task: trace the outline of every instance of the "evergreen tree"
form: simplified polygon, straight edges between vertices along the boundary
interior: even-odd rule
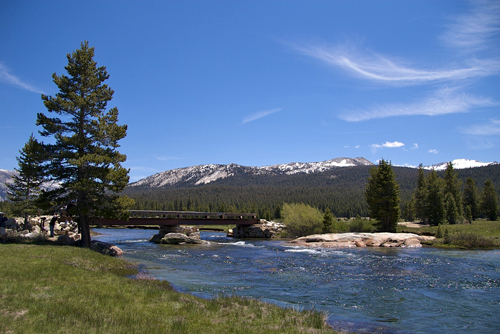
[[[445,218],[448,223],[452,224],[456,224],[458,221],[458,216],[459,218],[457,206],[454,198],[451,193],[447,192],[444,199],[445,209]]]
[[[415,220],[415,210],[414,205],[415,207],[414,201],[415,203],[415,198],[413,197],[403,205],[402,212],[402,217],[405,221],[412,222]]]
[[[445,216],[444,197],[443,199],[442,186],[443,180],[437,176],[437,172],[433,169],[429,174],[426,180],[427,186],[427,217],[429,224],[433,225],[437,225],[442,223]]]
[[[399,185],[395,179],[395,174],[392,168],[391,164],[382,159],[379,163],[378,167],[373,167],[370,171],[368,182],[365,193],[365,197],[368,204],[370,215],[370,217],[378,220],[377,226],[380,231],[389,232],[396,232],[398,217],[399,219],[399,204],[400,200],[399,195]]]
[[[427,203],[428,195],[428,191],[426,183],[426,179],[423,168],[424,166],[420,163],[418,171],[417,188],[414,197],[414,202],[415,214],[418,219],[423,222],[426,222],[427,218],[428,202]]]
[[[497,194],[494,188],[493,184],[491,180],[487,180],[484,186],[481,198],[481,209],[486,216],[489,220],[494,221],[498,219],[499,206]]]
[[[274,213],[274,219],[281,219],[281,205],[279,204],[277,205],[276,205]]]
[[[473,217],[471,207],[468,205],[467,205],[464,210],[464,214],[466,219],[469,223],[470,224],[472,224]]]
[[[446,228],[444,232],[443,238],[444,236],[444,242],[445,244],[449,244],[450,242],[450,240],[448,228]]]
[[[334,217],[329,208],[327,208],[324,214],[323,219],[323,227],[322,232],[325,233],[330,233],[332,232],[333,224]]]
[[[453,197],[454,203],[454,208],[449,208],[455,211],[446,214],[447,221],[451,224],[457,223],[460,220],[463,213],[462,205],[461,186],[463,181],[459,180],[456,172],[453,167],[453,163],[449,162],[446,167],[444,178],[445,185],[444,192],[445,200],[448,193]],[[447,202],[451,205],[450,201]]]
[[[15,213],[23,215],[27,224],[29,216],[37,213],[36,201],[41,191],[41,187],[43,180],[43,168],[41,164],[43,160],[41,153],[41,145],[34,137],[32,133],[28,141],[20,152],[20,156],[16,157],[19,168],[14,169],[20,174],[12,176],[13,183],[7,183],[8,193],[8,199],[15,204]]]
[[[114,107],[106,111],[107,104],[112,98],[114,91],[103,82],[109,78],[105,66],[98,67],[94,59],[94,50],[86,41],[81,43],[81,48],[67,55],[68,64],[65,68],[69,76],[64,75],[58,76],[54,73],[52,77],[59,90],[55,97],[42,95],[42,99],[49,113],[55,113],[55,117],[49,117],[42,113],[38,113],[37,122],[43,129],[41,135],[54,138],[54,144],[43,144],[43,150],[50,159],[45,162],[46,173],[49,179],[60,182],[61,188],[46,193],[46,200],[52,200],[59,205],[76,201],[76,210],[84,248],[90,246],[89,220],[94,216],[127,216],[125,209],[131,205],[132,200],[119,197],[118,193],[126,187],[129,181],[128,170],[120,166],[127,158],[118,151],[119,146],[118,141],[126,136],[127,125],[118,125],[118,109]]]
[[[443,236],[443,234],[440,226],[438,226],[436,233],[436,238],[442,238]]]
[[[477,191],[476,183],[473,178],[469,176],[466,180],[463,193],[463,208],[470,207],[472,217],[471,220],[475,220],[480,214],[478,189]]]

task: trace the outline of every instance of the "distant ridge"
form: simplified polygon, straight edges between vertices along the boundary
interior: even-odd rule
[[[454,169],[465,169],[470,168],[481,167],[498,164],[499,163],[495,161],[493,162],[488,162],[486,163],[475,160],[463,159],[456,159],[452,161],[451,161]],[[430,166],[426,166],[422,168],[430,170],[433,169],[437,171],[444,170],[445,170],[448,163],[449,162],[444,162],[442,163],[437,164]]]
[[[3,201],[7,199],[7,183],[12,183],[12,176],[20,174],[16,171],[11,171],[3,169],[0,169],[0,201]],[[51,183],[45,183],[43,184],[42,185],[42,189],[50,190],[55,188],[58,186]]]
[[[201,185],[210,183],[220,179],[238,175],[283,175],[306,174],[329,171],[334,168],[338,168],[360,166],[370,166],[374,164],[364,158],[360,157],[354,159],[342,157],[320,162],[304,163],[296,162],[259,167],[251,167],[234,164],[223,165],[217,164],[200,165],[161,172],[145,178],[131,184],[130,187],[164,187],[180,185]]]
[[[150,176],[130,184],[128,188],[133,189],[145,188],[147,189],[160,188],[167,188],[188,187],[204,185],[220,180],[236,176],[244,179],[256,176],[279,176],[322,173],[339,168],[345,169],[345,168],[361,166],[373,166],[374,164],[368,160],[362,157],[352,158],[341,157],[325,161],[305,163],[296,162],[259,167],[252,167],[244,166],[232,163],[227,165],[221,164],[211,164],[188,167],[165,171]],[[500,164],[497,162],[481,162],[476,160],[462,159],[455,159],[452,162],[455,169],[464,169],[482,167]],[[18,172],[0,169],[0,201],[6,200],[6,183],[10,182],[11,176]],[[423,169],[441,171],[445,169],[447,162],[423,167]],[[419,167],[413,166],[393,166],[398,167],[404,167],[414,169]],[[47,184],[46,188],[50,189],[55,186]]]

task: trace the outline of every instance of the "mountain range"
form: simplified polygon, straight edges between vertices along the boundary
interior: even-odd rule
[[[343,167],[366,166],[374,165],[371,162],[363,158],[337,158],[326,161],[309,163],[292,163],[282,164],[260,167],[251,167],[234,164],[223,165],[219,164],[200,165],[161,172],[150,176],[130,184],[130,187],[164,187],[182,185],[201,185],[210,183],[220,179],[236,176],[246,175],[250,176],[254,175],[285,175],[306,174],[322,172],[335,168]]]
[[[3,169],[0,169],[0,201],[2,201],[6,200],[7,196],[7,183],[11,183],[11,179],[13,175],[17,175],[20,174],[16,171],[12,171]],[[51,183],[45,183],[42,185],[42,189],[44,189],[48,190],[56,188],[58,186]]]
[[[175,188],[189,186],[200,186],[236,176],[240,179],[258,176],[280,176],[323,173],[334,169],[361,166],[373,166],[374,164],[368,160],[362,157],[352,158],[341,157],[325,161],[305,163],[296,162],[259,167],[252,167],[239,165],[234,163],[225,165],[221,164],[211,164],[188,167],[165,171],[150,176],[130,184],[128,189]],[[499,164],[496,162],[485,163],[474,160],[462,159],[457,159],[452,161],[453,165],[455,169],[463,169],[493,165]],[[0,201],[5,200],[7,188],[6,183],[10,181],[12,175],[18,172],[0,169]],[[440,171],[445,169],[447,163],[441,163],[430,166],[424,166],[424,169],[433,169]],[[413,166],[398,166],[400,167],[417,168]]]
[[[226,165],[218,164],[201,165],[170,170],[155,174],[130,184],[129,187],[134,188],[163,188],[185,186],[195,186],[204,185],[219,180],[237,176],[249,176],[266,175],[270,176],[320,173],[339,168],[362,166],[373,166],[374,164],[363,157],[353,158],[342,157],[320,162],[304,163],[296,162],[259,167],[253,167],[243,166],[236,164],[230,164]],[[497,162],[485,163],[474,160],[460,159],[452,160],[453,165],[455,169],[463,169],[498,164]],[[441,163],[436,165],[422,167],[425,169],[440,171],[446,168],[447,163]],[[402,167],[417,168],[412,166],[399,166]]]

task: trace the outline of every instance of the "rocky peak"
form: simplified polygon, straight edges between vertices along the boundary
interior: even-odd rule
[[[232,176],[245,174],[250,175],[290,175],[302,173],[306,174],[326,171],[334,168],[359,166],[366,165],[374,165],[365,158],[359,157],[354,159],[342,157],[320,162],[305,163],[297,162],[260,167],[251,167],[243,166],[233,163],[225,165],[219,164],[212,164],[181,168],[158,173],[131,184],[132,187],[139,186],[144,186],[152,188],[170,186],[174,186],[181,183],[197,185],[206,184]]]

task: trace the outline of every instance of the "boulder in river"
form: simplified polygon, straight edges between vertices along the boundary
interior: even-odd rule
[[[201,240],[199,231],[196,227],[188,226],[161,226],[158,234],[153,235],[149,241],[156,243],[169,244],[195,244],[208,243]]]
[[[422,236],[410,233],[393,233],[384,232],[380,233],[341,233],[337,234],[333,233],[312,235],[298,238],[289,243],[299,246],[335,248],[346,247],[421,247],[421,242],[427,242],[436,238],[429,236]]]
[[[160,243],[165,244],[201,244],[204,242],[200,239],[200,235],[198,231],[197,233],[192,233],[189,237],[185,234],[181,233],[169,233],[165,235],[164,236],[161,240]]]

